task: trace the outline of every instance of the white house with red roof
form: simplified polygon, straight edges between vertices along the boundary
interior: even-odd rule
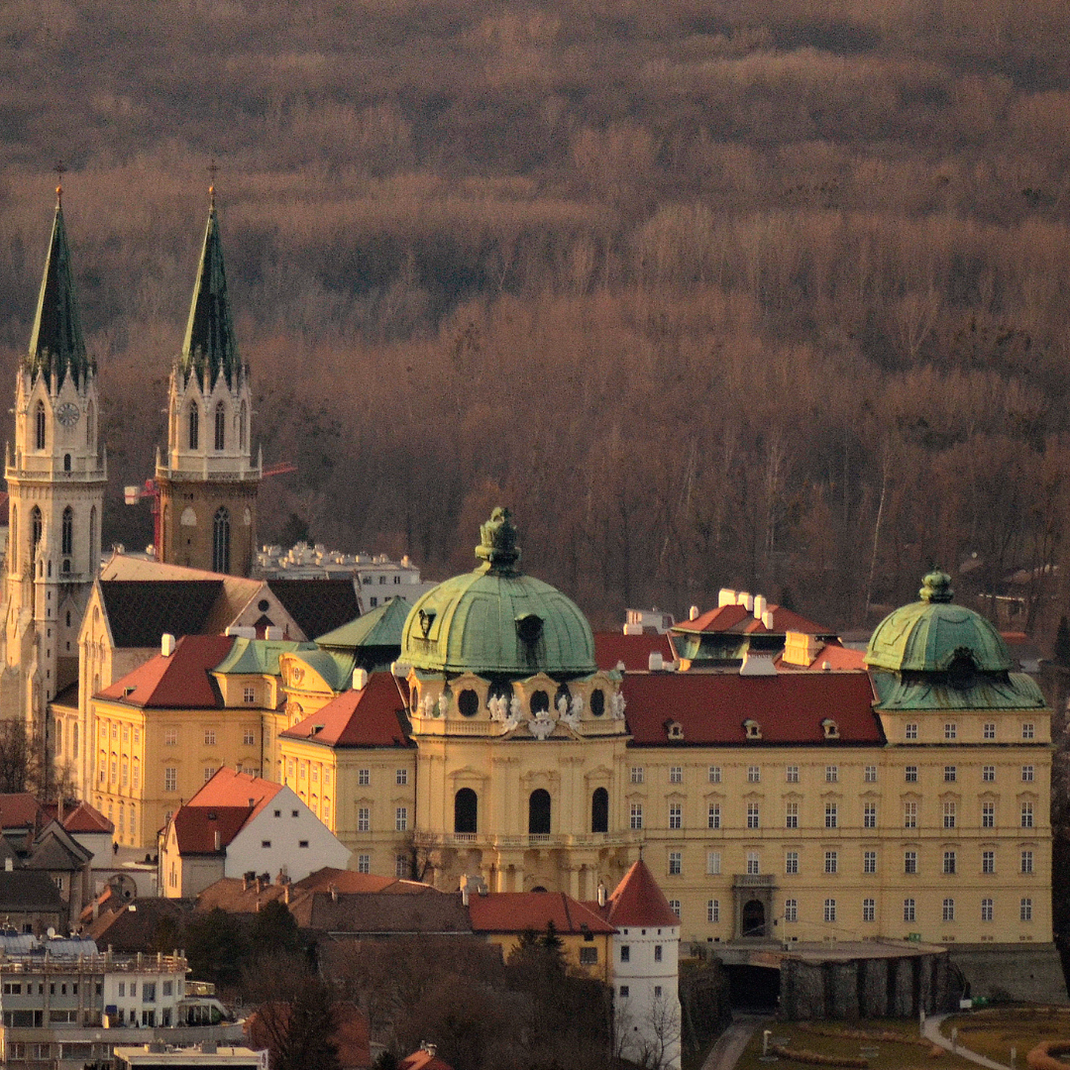
[[[678,992],[680,921],[642,858],[632,865],[611,895],[599,907],[599,912],[616,931],[613,941],[613,983],[616,1048],[619,1055],[640,1065],[665,1070],[679,1070],[681,1063],[681,1010]]]
[[[161,892],[168,897],[191,897],[223,877],[240,877],[245,873],[282,874],[290,881],[298,881],[324,866],[347,868],[350,852],[289,788],[224,766],[179,810],[160,833],[159,870]]]

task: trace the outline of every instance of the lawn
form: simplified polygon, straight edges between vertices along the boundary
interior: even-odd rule
[[[941,1031],[950,1039],[952,1028],[958,1029],[958,1041],[973,1051],[1009,1065],[1011,1047],[1015,1048],[1017,1053],[1016,1066],[1025,1067],[1025,1053],[1043,1040],[1070,1040],[1070,1008],[1041,1006],[993,1008],[964,1013],[945,1020]]]

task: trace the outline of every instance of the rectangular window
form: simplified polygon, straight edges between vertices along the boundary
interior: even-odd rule
[[[597,946],[582,946],[579,951],[579,960],[581,965],[589,966],[598,964],[598,950]]]
[[[995,723],[988,722],[983,724],[983,740],[994,740],[996,737],[996,727]]]
[[[358,769],[358,786],[368,786],[370,783],[370,769],[364,768]]]
[[[829,898],[824,901],[824,920],[828,923],[832,923],[836,921],[836,900]]]
[[[785,899],[784,908],[784,918],[785,922],[796,922],[798,918],[798,907],[797,900],[793,898]]]
[[[408,827],[408,808],[403,806],[395,809],[395,830],[400,832],[407,831]]]
[[[243,689],[243,701],[247,704],[253,704],[256,700],[256,694],[255,687],[251,686],[245,686]]]
[[[1035,767],[1031,764],[1023,765],[1021,769],[1021,778],[1023,782],[1033,782],[1035,778]]]
[[[175,792],[177,789],[177,767],[165,767],[164,774],[164,788],[165,792]]]
[[[1033,740],[1035,737],[1035,726],[1033,722],[1022,723],[1022,740]]]
[[[918,725],[915,723],[906,723],[904,731],[904,738],[907,740],[917,740],[918,736]]]
[[[721,871],[721,853],[717,851],[708,851],[706,858],[706,871],[707,875],[720,875]]]
[[[799,855],[797,851],[790,850],[785,853],[785,873],[789,875],[797,875],[799,870]]]
[[[719,829],[721,826],[721,809],[719,804],[710,804],[708,810],[708,828],[713,829]]]
[[[877,870],[877,851],[868,850],[863,853],[863,870],[864,874],[875,874]]]
[[[747,875],[758,875],[760,872],[760,860],[759,853],[755,851],[748,851],[746,857]]]
[[[681,904],[679,899],[669,899],[668,901],[670,909],[676,916],[679,920],[681,913]]]
[[[791,783],[799,783],[799,765],[788,765],[786,768],[786,782]]]
[[[216,771],[214,767],[210,766],[206,766],[203,771],[204,775],[204,780],[206,784],[212,777]]]
[[[824,856],[825,861],[824,866],[824,870],[826,874],[834,874],[838,872],[838,852],[834,850],[830,851],[825,851]]]
[[[643,809],[641,803],[630,803],[630,829],[637,830],[643,828]]]
[[[759,805],[755,803],[748,803],[747,808],[747,822],[746,827],[749,829],[755,829],[759,828]]]
[[[720,918],[719,913],[719,900],[712,899],[707,902],[707,922],[713,924],[719,923]]]
[[[913,850],[906,850],[904,853],[904,873],[909,874],[915,874],[918,872],[917,863],[917,852]]]
[[[985,765],[982,769],[982,782],[990,783],[995,781],[995,767],[991,765]]]
[[[1022,828],[1030,828],[1034,827],[1034,821],[1033,804],[1030,802],[1024,802],[1021,807],[1021,819],[1020,824]]]
[[[644,771],[643,767],[631,767],[631,782],[634,784],[640,784],[644,782]]]
[[[1032,899],[1028,897],[1023,897],[1020,901],[1020,921],[1027,922],[1032,920],[1033,912],[1033,906]]]
[[[366,833],[370,831],[370,807],[363,807],[358,807],[357,814],[357,832]]]
[[[628,985],[620,985],[619,988],[619,994],[620,998],[628,998],[629,996],[630,989]]]
[[[675,784],[683,783],[683,771],[681,766],[671,766],[669,773],[669,782]]]
[[[370,873],[370,854],[358,854],[358,858],[357,871],[360,873]]]
[[[904,803],[904,828],[917,828],[918,804],[914,801],[908,801]]]
[[[1033,874],[1034,870],[1034,854],[1032,850],[1024,850],[1021,852],[1020,867],[1021,874]]]
[[[905,781],[911,783],[918,781],[918,767],[915,765],[907,765],[905,768]]]
[[[875,783],[877,780],[877,767],[872,765],[868,765],[864,767],[864,782],[871,783]]]
[[[668,871],[669,875],[681,875],[682,871],[682,852],[678,851],[670,851],[668,857]]]
[[[957,766],[944,766],[944,782],[955,782],[957,779]]]
[[[411,875],[411,868],[409,858],[406,854],[397,854],[395,857],[395,876],[400,879],[408,879]]]
[[[982,853],[982,874],[991,874],[995,872],[995,850],[984,850]]]
[[[140,766],[139,762],[136,758],[133,766],[132,785],[134,789],[140,789]]]
[[[799,804],[796,802],[788,802],[786,805],[785,824],[785,828],[792,829],[797,829],[799,826]]]
[[[916,907],[914,898],[905,898],[903,904],[903,918],[904,922],[916,922]]]
[[[946,741],[949,741],[957,739],[957,727],[956,723],[950,722],[944,724],[944,737]]]
[[[204,731],[204,746],[216,746],[216,730],[213,728],[206,728]]]
[[[262,840],[261,845],[262,849],[270,849],[272,845],[272,840]]]
[[[708,771],[708,781],[711,783],[720,783],[722,778],[721,771],[721,767],[717,766],[709,766]]]
[[[397,769],[395,777],[396,785],[403,786],[407,785],[408,781],[408,769]]]
[[[834,783],[838,782],[838,766],[834,765],[827,765],[825,768],[825,782]]]
[[[981,807],[982,825],[983,828],[991,828],[995,827],[995,804],[990,802],[984,802]]]
[[[956,852],[953,850],[945,850],[943,853],[943,874],[952,874],[956,873]]]
[[[994,919],[994,901],[990,898],[984,898],[981,902],[981,922],[992,922]]]
[[[866,803],[863,809],[863,824],[865,829],[875,829],[877,826],[877,809],[876,804],[870,804]]]
[[[953,898],[944,898],[942,906],[942,920],[945,922],[954,922],[955,918],[955,906]]]
[[[669,829],[678,830],[682,828],[682,804],[670,804],[669,809]]]
[[[760,766],[749,766],[747,774],[748,782],[755,783],[759,783],[761,779]]]
[[[943,804],[943,827],[946,829],[954,829],[956,826],[956,803],[953,801],[945,801]]]
[[[863,905],[862,918],[863,922],[875,922],[875,900],[872,898],[863,898]]]
[[[825,807],[825,828],[834,828],[838,827],[838,812],[837,805],[833,803],[827,803]]]

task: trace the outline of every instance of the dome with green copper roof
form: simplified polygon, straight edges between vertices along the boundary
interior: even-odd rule
[[[1006,673],[1012,668],[1012,659],[1006,644],[992,623],[975,611],[952,603],[953,592],[949,575],[937,569],[924,578],[919,601],[895,610],[880,623],[872,634],[865,659],[869,668],[901,672],[947,672],[968,659],[976,672]]]
[[[470,671],[483,676],[527,677],[541,671],[554,678],[588,675],[595,672],[594,640],[588,620],[574,602],[548,583],[523,574],[519,568],[520,550],[517,531],[507,509],[498,508],[481,528],[481,542],[474,552],[484,561],[476,570],[441,583],[417,601],[404,623],[401,659],[418,670],[453,674]]]

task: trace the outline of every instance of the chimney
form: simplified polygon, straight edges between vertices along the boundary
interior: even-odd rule
[[[463,907],[467,909],[470,904],[470,895],[468,886],[466,881],[462,879],[460,892],[461,890],[462,903]]]
[[[748,592],[744,591],[739,591],[737,594],[737,603],[745,608],[748,612],[752,612],[754,607],[754,596]]]
[[[597,889],[597,900],[599,907],[603,908],[606,906],[607,896],[607,890],[605,884],[600,880]]]
[[[369,675],[366,669],[359,667],[353,670],[352,679],[352,686],[354,690],[361,691],[368,685]]]
[[[433,1058],[437,1052],[437,1045],[426,1041],[421,1043],[421,1050],[425,1052]]]
[[[735,590],[727,588],[723,588],[719,591],[718,600],[718,608],[736,604],[737,599]]]
[[[213,833],[214,843],[214,850],[217,854],[221,849],[221,836],[220,832],[217,828]]]
[[[693,621],[693,620],[697,619],[700,614],[700,611],[698,605],[691,605],[689,611],[689,615],[688,619]]]
[[[756,595],[754,599],[753,614],[755,618],[761,620],[767,608],[768,603],[766,597],[762,595]]]
[[[338,890],[336,885],[332,883],[329,887],[332,903],[338,903]]]
[[[650,672],[658,672],[663,671],[664,667],[663,658],[662,654],[658,651],[653,651],[649,653],[648,662],[648,668]]]
[[[176,640],[174,635],[169,633],[164,633],[161,638],[161,656],[168,657],[172,655],[176,646]]]

